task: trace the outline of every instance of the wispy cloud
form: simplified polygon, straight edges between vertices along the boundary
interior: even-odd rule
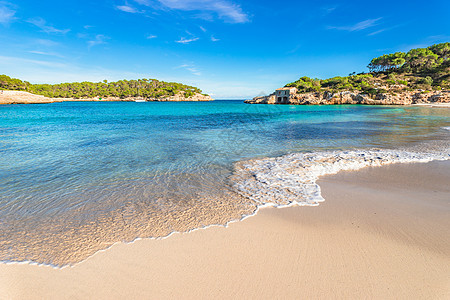
[[[36,26],[42,30],[44,32],[50,34],[65,34],[69,32],[71,30],[69,29],[58,29],[52,26],[47,24],[47,23],[43,18],[39,17],[31,19],[30,19],[26,22],[28,22]]]
[[[106,40],[107,40],[110,38],[101,34],[97,34],[99,35],[96,35],[94,40],[92,40],[88,41],[88,46],[89,48],[100,45],[105,44],[106,44]]]
[[[202,26],[199,26],[200,30],[204,32],[208,31]]]
[[[383,18],[379,17],[381,18],[372,19],[368,19],[357,23],[353,25],[347,26],[328,26],[328,29],[333,29],[346,31],[350,31],[350,32],[363,30],[368,28],[373,27],[379,24],[378,21],[379,21]]]
[[[157,35],[149,35],[145,38],[149,39],[153,39],[157,38]]]
[[[174,69],[178,69],[181,68],[186,70],[190,72],[194,75],[199,76],[201,76],[201,72],[192,64],[183,64],[179,66]]]
[[[133,7],[129,5],[118,5],[120,6],[116,6],[116,10],[117,9],[124,12],[131,13],[140,13],[142,12]]]
[[[405,25],[406,24],[399,24],[389,27],[383,28],[375,31],[368,34],[366,35],[371,36],[377,35],[383,32],[395,29],[399,27],[401,27]]]
[[[67,64],[56,62],[47,61],[41,60],[35,60],[17,57],[5,56],[0,56],[0,62],[1,64],[6,63],[14,65],[15,64],[22,64],[26,63],[27,64],[31,64],[48,67],[57,68],[66,68]]]
[[[338,7],[338,5],[327,5],[329,6],[324,6],[321,8],[323,12],[324,15],[330,14],[331,13],[337,9]]]
[[[142,5],[151,6],[151,2],[148,0],[134,0],[135,2]]]
[[[367,35],[370,36],[376,35],[383,32],[387,30],[387,28],[383,28],[385,29],[381,29],[370,33]]]
[[[299,44],[297,45],[293,48],[291,50],[287,51],[287,54],[293,54],[297,52],[302,46]]]
[[[31,50],[33,51],[28,51],[28,53],[36,54],[38,55],[51,56],[58,57],[62,58],[63,56],[57,53],[53,52],[40,51],[36,50]]]
[[[186,44],[197,41],[198,40],[200,39],[197,37],[189,38],[185,38],[183,37],[179,40],[175,42],[177,43]]]
[[[212,12],[225,21],[231,23],[244,23],[249,22],[249,16],[242,9],[239,5],[231,2],[227,0],[157,0],[165,7],[171,9],[187,11]],[[152,2],[148,0],[135,0],[136,3],[143,5],[150,6],[154,6]]]
[[[124,70],[109,69],[91,64],[86,65],[82,65],[70,63],[70,59],[64,59],[63,62],[47,60],[43,58],[37,59],[31,59],[19,57],[7,56],[0,56],[0,68],[4,73],[14,77],[18,77],[34,83],[50,83],[73,82],[89,81],[96,82],[106,79],[110,81],[119,80],[125,78],[145,78],[149,74],[131,72]],[[176,81],[175,77],[172,81]]]
[[[219,39],[218,39],[213,36],[211,36],[211,41],[213,42],[217,42],[221,40]]]
[[[0,24],[7,25],[15,19],[14,15],[15,15],[16,12],[17,11],[13,10],[13,5],[7,2],[0,2]]]
[[[60,45],[59,43],[51,40],[45,39],[39,39],[35,40],[38,45],[40,45],[48,47],[52,47]]]
[[[397,51],[408,52],[409,50],[417,48],[425,48],[433,44],[442,43],[446,42],[450,40],[450,36],[448,35],[435,35],[433,36],[429,36],[424,39],[422,39],[419,43],[402,45],[402,46],[398,48],[399,49],[394,51]]]

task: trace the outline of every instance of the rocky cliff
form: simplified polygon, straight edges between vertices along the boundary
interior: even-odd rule
[[[129,97],[127,98],[110,97],[106,98],[83,98],[79,99],[69,98],[51,98],[39,95],[32,94],[27,92],[19,91],[0,91],[0,104],[35,104],[50,103],[72,101],[125,101],[132,102],[137,100],[141,100],[142,98]],[[197,93],[190,97],[186,98],[183,93],[181,93],[171,97],[145,99],[143,100],[150,101],[211,101],[213,100],[210,96]]]
[[[426,92],[418,91],[395,93],[382,93],[375,95],[370,95],[354,92],[345,91],[337,93],[323,92],[300,93],[290,96],[287,104],[296,105],[323,105],[346,104],[380,105],[405,105],[416,104],[439,103],[450,103],[450,91],[438,91]],[[254,104],[276,104],[276,97],[274,93],[268,96],[256,97],[250,100],[246,100],[245,103]]]

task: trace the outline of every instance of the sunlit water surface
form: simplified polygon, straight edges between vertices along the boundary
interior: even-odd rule
[[[30,261],[61,266],[77,262],[119,241],[131,241],[139,237],[163,237],[175,231],[185,231],[213,224],[223,224],[251,213],[255,210],[255,204],[236,193],[229,181],[236,162],[259,157],[273,157],[290,153],[350,149],[386,148],[393,149],[408,147],[427,140],[441,140],[448,134],[450,110],[445,108],[368,106],[294,106],[250,105],[237,101],[216,101],[212,102],[150,102],[146,103],[122,102],[72,102],[37,105],[9,105],[0,107],[0,261]]]

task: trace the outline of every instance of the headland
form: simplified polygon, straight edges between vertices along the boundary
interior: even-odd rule
[[[244,102],[251,104],[280,104],[303,105],[325,105],[348,104],[381,105],[441,104],[450,102],[450,62],[449,57],[450,43],[443,43],[424,48],[411,49],[408,53],[398,52],[384,55],[373,59],[368,66],[369,73],[353,73],[345,77],[336,77],[325,79],[310,78],[305,76],[278,89],[273,93],[267,96],[259,96]]]

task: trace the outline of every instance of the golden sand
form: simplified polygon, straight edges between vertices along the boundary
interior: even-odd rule
[[[231,224],[228,228],[214,227],[183,234],[175,234],[164,240],[140,240],[130,244],[117,244],[108,250],[99,253],[75,266],[57,270],[50,267],[12,264],[0,266],[0,299],[156,299],[171,298],[182,299],[227,298],[274,299],[450,299],[450,161],[421,164],[408,164],[369,168],[356,172],[342,172],[319,181],[325,201],[317,207],[270,208],[262,209],[256,216]]]

